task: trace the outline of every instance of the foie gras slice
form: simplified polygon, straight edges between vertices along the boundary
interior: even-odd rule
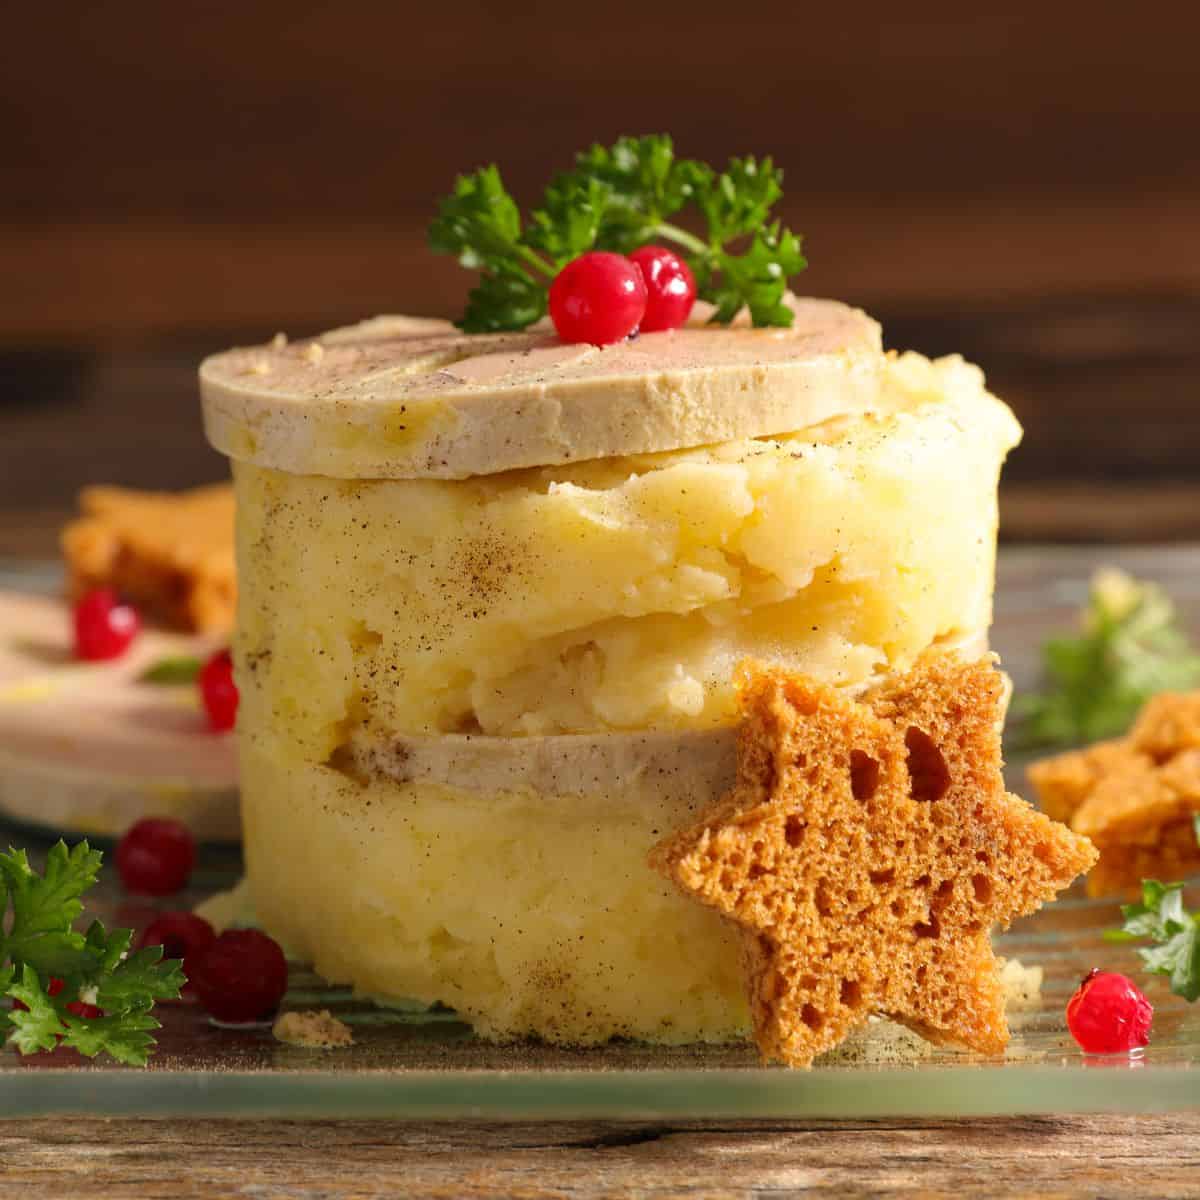
[[[211,356],[199,368],[205,426],[210,443],[231,458],[293,473],[347,478],[462,478],[522,468],[682,448],[804,429],[836,416],[876,410],[883,404],[879,383],[883,361],[879,325],[861,311],[830,300],[791,299],[795,321],[790,328],[692,325],[679,330],[648,334],[604,348],[561,342],[545,327],[517,333],[463,335],[447,322],[395,316],[379,317],[302,342],[276,341]]]
[[[430,784],[482,795],[535,794],[541,797],[588,798],[620,796],[634,805],[642,798],[694,799],[697,810],[730,789],[736,775],[736,726],[698,730],[658,730],[520,737],[502,737],[477,734],[401,735],[352,741],[330,764],[366,777],[383,777],[400,784]],[[971,662],[989,653],[986,629],[951,636],[935,643],[936,650]],[[847,691],[859,695],[881,685],[888,676],[880,676]],[[1011,697],[1011,684],[1005,676],[1001,719]]]

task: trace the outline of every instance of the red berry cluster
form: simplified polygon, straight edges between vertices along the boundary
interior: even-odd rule
[[[552,282],[549,292],[549,313],[560,338],[566,342],[584,342],[602,346],[614,343],[636,332],[653,332],[679,328],[687,320],[696,298],[696,284],[689,266],[671,250],[656,246],[642,246],[627,257],[606,251],[591,251],[566,264]]]
[[[188,982],[183,994],[196,998],[215,1019],[231,1023],[254,1022],[273,1015],[287,989],[287,964],[279,945],[266,934],[250,929],[231,929],[217,935],[209,922],[189,911],[164,911],[142,932],[139,946],[162,945],[164,958],[181,959]],[[185,825],[171,818],[144,818],[131,827],[118,844],[115,858],[125,888],[134,893],[161,896],[180,891],[189,882],[196,858],[194,839]],[[98,1010],[78,1013],[82,1016],[99,1016]]]
[[[123,600],[111,589],[101,588],[87,592],[77,603],[73,613],[75,655],[82,661],[107,661],[123,656],[141,632],[142,620],[136,608]],[[234,727],[238,705],[238,692],[233,677],[232,659],[228,649],[214,654],[203,666],[198,681],[200,696],[211,730],[224,733]]]

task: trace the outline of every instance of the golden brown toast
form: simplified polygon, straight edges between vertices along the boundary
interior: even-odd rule
[[[69,593],[73,601],[92,588],[111,587],[139,608],[145,616],[169,628],[202,632],[228,632],[233,626],[236,595],[233,524],[234,500],[231,485],[219,484],[177,493],[161,493],[106,486],[86,487],[80,494],[81,517],[65,526],[60,540],[67,567]]]
[[[1043,808],[1054,815],[1062,813],[1075,831],[1091,839],[1100,853],[1099,863],[1087,880],[1089,895],[1098,896],[1120,893],[1137,895],[1142,879],[1177,880],[1200,872],[1200,854],[1194,822],[1200,811],[1200,692],[1196,693],[1163,693],[1148,701],[1127,737],[1059,755],[1032,765],[1028,772]]]
[[[809,679],[777,669],[749,669],[743,682],[737,782],[731,794],[693,825],[656,845],[650,862],[689,895],[734,920],[745,932],[745,964],[756,1038],[763,1058],[805,1067],[874,1014],[889,1015],[932,1039],[997,1054],[1009,1040],[999,966],[990,946],[990,928],[1038,908],[1096,860],[1090,843],[1004,791],[999,738],[1004,682],[988,660],[968,665],[948,656],[930,656],[909,673],[857,702]]]

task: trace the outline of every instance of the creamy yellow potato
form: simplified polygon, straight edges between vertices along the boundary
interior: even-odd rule
[[[331,480],[236,464],[241,592],[238,639],[243,726],[252,736],[280,740],[309,763],[323,761],[354,734],[477,731],[502,736],[717,725],[731,720],[733,665],[745,657],[782,661],[839,684],[855,685],[882,671],[905,668],[932,641],[986,628],[990,618],[998,471],[1020,430],[1008,409],[984,391],[981,373],[957,359],[929,362],[910,354],[887,362],[884,385],[896,393],[894,414],[843,419],[787,436],[464,480]]]
[[[374,782],[364,787],[329,767],[308,764],[293,754],[250,744],[242,757],[246,859],[253,910],[264,927],[325,978],[373,997],[440,1001],[460,1011],[483,1036],[503,1039],[532,1033],[551,1041],[583,1044],[623,1036],[675,1042],[734,1039],[748,1033],[749,1019],[739,967],[737,933],[714,913],[690,903],[645,865],[645,853],[658,833],[683,823],[708,798],[670,799],[650,786],[584,796],[556,796],[517,791],[486,796],[448,787]]]
[[[699,729],[719,738],[734,716],[733,667],[746,656],[782,662],[848,688],[909,665],[930,643],[984,633],[990,620],[998,471],[1020,428],[970,365],[905,355],[883,363],[884,415],[844,417],[786,436],[467,479],[333,480],[236,463],[240,602],[237,642],[244,833],[250,892],[263,925],[325,976],[370,995],[444,1002],[463,1012],[483,1035],[589,1043],[617,1035],[679,1041],[740,1037],[747,1022],[734,933],[712,913],[682,899],[644,865],[650,844],[716,797],[717,777],[665,788],[663,762],[700,762],[682,735]],[[584,735],[584,741],[655,729],[681,733],[677,754],[589,777],[587,747],[571,741],[571,795],[521,784],[521,743],[533,736]],[[439,781],[417,777],[403,737],[488,736],[507,767],[469,772],[470,740]],[[442,743],[421,743],[426,772]]]

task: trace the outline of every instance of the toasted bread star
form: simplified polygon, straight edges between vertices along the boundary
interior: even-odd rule
[[[79,498],[83,515],[65,526],[61,539],[68,573],[70,597],[75,600],[94,588],[109,586],[136,604],[143,614],[175,629],[204,632],[227,632],[232,627],[236,600],[233,488],[228,484],[215,484],[176,493],[147,492],[111,486],[94,486],[83,489]]]
[[[1089,895],[1100,896],[1116,893],[1139,895],[1141,879],[1184,879],[1200,869],[1200,847],[1197,843],[1195,821],[1200,815],[1200,692],[1192,693],[1162,693],[1147,702],[1128,736],[1049,758],[1029,766],[1029,776],[1044,810],[1069,822],[1074,830],[1092,840],[1100,854],[1099,864],[1088,880]]]
[[[987,659],[973,665],[930,655],[906,676],[857,702],[807,678],[773,669],[749,672],[743,684],[737,784],[728,797],[693,826],[658,844],[650,862],[691,895],[744,927],[745,966],[756,1039],[764,1059],[805,1067],[875,1013],[898,1019],[929,1039],[996,1054],[1008,1043],[1003,991],[989,936],[991,927],[1037,909],[1095,861],[1091,844],[1004,791],[999,736],[1005,684]]]

